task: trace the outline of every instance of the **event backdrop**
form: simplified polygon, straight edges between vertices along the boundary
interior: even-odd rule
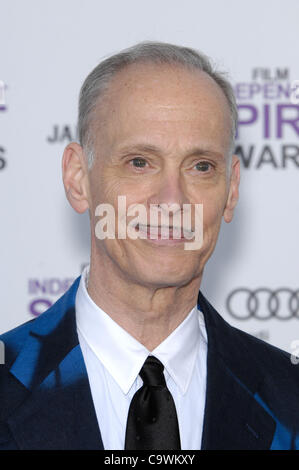
[[[239,107],[239,125],[236,151],[241,161],[241,179],[240,200],[232,224],[223,224],[216,249],[205,270],[202,290],[229,323],[292,353],[299,343],[299,220],[298,216],[299,206],[299,100],[296,94],[296,82],[299,78],[298,28],[299,0],[225,0],[150,0],[103,1],[99,0],[1,0],[0,117],[1,277],[1,305],[0,332],[4,332],[42,313],[67,289],[89,259],[89,223],[87,214],[79,215],[72,210],[65,198],[61,175],[61,160],[64,147],[76,137],[77,101],[80,87],[85,77],[102,58],[142,40],[158,40],[197,48],[211,57],[218,69],[227,71],[233,83]]]

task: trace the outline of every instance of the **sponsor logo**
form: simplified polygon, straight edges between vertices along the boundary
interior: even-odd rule
[[[49,134],[46,138],[47,142],[51,144],[59,143],[63,143],[66,144],[73,141],[77,141],[77,139],[78,139],[76,126],[67,125],[63,124],[64,125],[54,125],[51,130]]]
[[[236,147],[235,152],[239,157],[244,168],[257,170],[265,168],[278,169],[299,169],[299,147],[298,143],[299,129],[299,80],[292,80],[289,68],[278,68],[270,69],[257,67],[252,69],[250,81],[235,83],[234,90],[238,105],[239,116]]]
[[[227,310],[232,317],[238,320],[247,320],[251,318],[264,321],[275,318],[279,320],[299,319],[299,289],[293,289],[285,287],[274,289],[264,287],[255,289],[251,289],[242,287],[232,291],[227,298],[226,303]]]
[[[6,167],[7,161],[5,157],[5,152],[6,152],[4,148],[0,146],[0,171],[4,169]]]
[[[28,280],[28,293],[31,298],[30,299],[28,307],[29,312],[32,316],[36,317],[38,316],[52,306],[55,301],[68,290],[71,285],[74,281],[74,278],[52,278],[40,279],[32,278]]]
[[[299,80],[294,80],[292,83],[291,103],[295,104],[299,104]]]

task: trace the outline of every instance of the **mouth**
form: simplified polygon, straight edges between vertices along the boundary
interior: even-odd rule
[[[137,224],[134,230],[140,234],[140,238],[148,240],[153,243],[164,245],[169,245],[185,243],[194,237],[194,233],[189,230],[181,228],[183,227],[163,226],[155,226],[143,224]]]

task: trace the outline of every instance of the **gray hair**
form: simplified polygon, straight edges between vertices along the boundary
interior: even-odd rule
[[[231,139],[230,154],[232,154],[234,147],[238,116],[237,106],[232,86],[223,72],[216,71],[208,57],[196,50],[167,43],[146,41],[137,44],[105,59],[96,66],[87,77],[84,82],[80,91],[79,102],[79,111],[77,128],[80,143],[87,155],[88,161],[88,167],[91,168],[94,159],[93,150],[93,143],[91,133],[91,124],[96,107],[100,98],[107,90],[111,80],[117,72],[134,63],[147,63],[175,65],[180,65],[192,70],[198,69],[208,74],[219,86],[223,92],[228,102],[231,115]]]

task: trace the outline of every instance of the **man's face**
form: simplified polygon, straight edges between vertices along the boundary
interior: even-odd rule
[[[230,140],[230,112],[226,99],[217,84],[206,74],[200,71],[190,72],[180,67],[158,66],[150,64],[130,66],[115,76],[105,97],[100,101],[98,111],[92,125],[95,160],[89,175],[89,206],[91,217],[93,262],[101,262],[104,256],[127,280],[156,288],[166,286],[180,286],[201,275],[204,266],[215,246],[223,214],[229,222],[234,204],[232,200],[237,194],[237,162],[233,158],[232,178],[228,164]],[[198,250],[186,250],[183,241],[143,238],[133,239],[129,237],[112,239],[98,240],[94,232],[98,218],[94,216],[98,204],[109,203],[115,208],[116,218],[118,213],[118,196],[125,196],[127,207],[133,204],[142,204],[150,212],[150,206],[154,204],[203,204],[203,246]]]

